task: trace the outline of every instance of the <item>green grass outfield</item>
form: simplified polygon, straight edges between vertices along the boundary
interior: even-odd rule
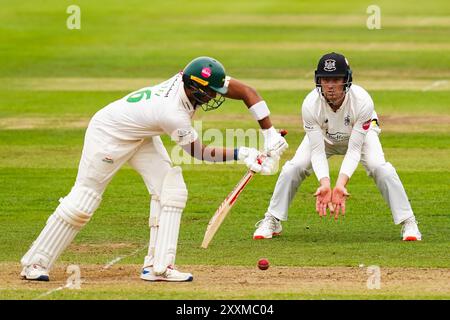
[[[0,253],[1,276],[0,299],[33,299],[65,282],[61,272],[49,287],[16,282],[20,270],[18,261],[39,233],[61,197],[67,194],[75,179],[87,121],[98,109],[147,83],[145,79],[166,79],[182,69],[192,58],[202,55],[214,56],[222,62],[231,76],[249,80],[269,104],[276,127],[289,129],[289,149],[283,156],[282,163],[292,157],[304,134],[300,122],[300,103],[313,85],[313,72],[320,55],[330,51],[342,52],[349,58],[354,74],[354,83],[363,83],[373,97],[383,130],[381,137],[386,157],[396,168],[406,189],[423,235],[421,243],[400,242],[400,227],[393,224],[390,212],[372,181],[360,166],[348,186],[351,197],[348,201],[346,218],[336,222],[318,217],[314,210],[315,176],[306,180],[293,203],[281,237],[268,241],[252,241],[253,225],[263,216],[278,176],[256,176],[243,193],[207,250],[199,248],[210,216],[245,172],[244,165],[182,165],[190,199],[183,215],[177,257],[178,266],[209,266],[254,268],[258,257],[267,256],[275,267],[356,268],[360,265],[378,265],[382,268],[438,269],[448,276],[450,269],[450,57],[450,4],[445,0],[419,1],[377,1],[382,13],[382,30],[368,30],[366,9],[373,1],[258,1],[194,2],[168,1],[163,4],[155,1],[76,1],[81,8],[81,30],[68,30],[66,7],[74,2],[51,0],[37,4],[2,0],[0,14]],[[126,256],[117,265],[140,265],[146,250],[133,254],[148,243],[148,193],[139,175],[126,166],[115,177],[105,193],[103,202],[93,218],[59,260],[58,268],[71,264],[84,265],[104,265],[119,256]],[[184,284],[178,287],[132,285],[137,272],[127,287],[102,286],[79,290],[53,292],[44,299],[208,299],[225,298],[260,299],[260,295],[250,291],[199,291]],[[436,291],[409,292],[403,291],[318,289],[309,293],[278,289],[264,299],[361,299],[450,298],[449,286],[436,281]],[[207,114],[200,110],[193,120],[202,121],[203,129],[257,128],[242,102],[228,101],[218,110]],[[331,159],[332,178],[336,177],[342,157]],[[169,154],[174,145],[164,137]],[[365,277],[355,285],[365,286]],[[270,284],[268,275],[263,281]]]

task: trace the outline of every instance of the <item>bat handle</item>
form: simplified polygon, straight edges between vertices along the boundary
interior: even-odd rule
[[[263,154],[261,155],[257,158],[257,160],[258,164],[261,165],[263,161],[264,161],[267,156],[268,155]]]

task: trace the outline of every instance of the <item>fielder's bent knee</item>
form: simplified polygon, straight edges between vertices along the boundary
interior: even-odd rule
[[[297,164],[291,161],[287,161],[283,167],[280,175],[283,175],[288,177],[291,178],[299,177],[303,179],[304,179],[311,174],[310,173],[306,165],[301,164]]]
[[[60,204],[55,212],[55,215],[70,225],[78,229],[84,226],[89,221],[93,214],[100,204],[102,199],[100,195],[95,191],[86,187],[74,186],[69,194],[65,197],[60,199]]]
[[[164,207],[174,207],[184,209],[186,205],[188,194],[187,188],[183,178],[182,171],[181,167],[176,166],[170,169],[167,173],[164,179],[160,198],[161,206]]]
[[[382,179],[389,176],[397,175],[395,168],[388,162],[385,163],[381,165],[379,165],[373,169],[372,170],[373,175],[375,179]]]
[[[387,162],[383,161],[376,161],[367,159],[364,165],[364,167],[368,176],[370,176],[374,177],[377,171],[382,171],[384,167]]]

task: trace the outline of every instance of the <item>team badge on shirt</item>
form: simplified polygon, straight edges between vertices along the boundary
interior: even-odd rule
[[[347,126],[350,124],[350,117],[348,114],[344,119],[344,125]]]
[[[171,136],[173,141],[181,145],[184,145],[189,144],[193,142],[197,139],[197,135],[194,129],[192,128],[182,128],[175,130]]]
[[[371,121],[372,121],[370,118],[369,120],[363,123],[362,127],[364,130],[368,130],[370,127]]]

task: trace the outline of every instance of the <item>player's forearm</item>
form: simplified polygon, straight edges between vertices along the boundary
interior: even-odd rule
[[[203,144],[198,140],[197,140],[189,145],[185,145],[181,147],[193,157],[200,160],[210,162],[219,162],[230,161],[235,160],[236,152],[235,154],[235,149],[230,148],[218,147],[209,147]]]
[[[202,156],[202,160],[210,162],[223,162],[235,160],[235,149],[219,147],[207,147],[205,146],[203,150]]]
[[[325,177],[321,179],[320,180],[320,185],[323,187],[329,187],[331,186],[330,179],[331,178]]]
[[[222,162],[235,160],[235,153],[234,149],[219,147],[209,147],[203,146],[201,150],[194,150],[196,151],[190,153],[191,155],[197,159],[204,161],[211,162]]]
[[[326,156],[325,149],[325,145],[321,131],[315,130],[307,132],[307,135],[309,139],[311,148],[311,161],[314,172],[318,180],[321,181],[325,178],[329,178],[329,169],[328,162]]]
[[[343,161],[341,167],[339,174],[347,175],[347,177],[351,177],[355,171],[361,158],[362,146],[364,142],[365,137],[365,133],[362,133],[356,130],[353,130],[349,140],[348,148]]]
[[[346,187],[347,183],[348,183],[350,178],[345,174],[341,173],[340,173],[338,178],[336,182],[336,187]]]
[[[260,124],[261,129],[268,129],[272,127],[272,123],[270,117],[268,116],[262,119],[263,120],[258,120],[259,126]]]

